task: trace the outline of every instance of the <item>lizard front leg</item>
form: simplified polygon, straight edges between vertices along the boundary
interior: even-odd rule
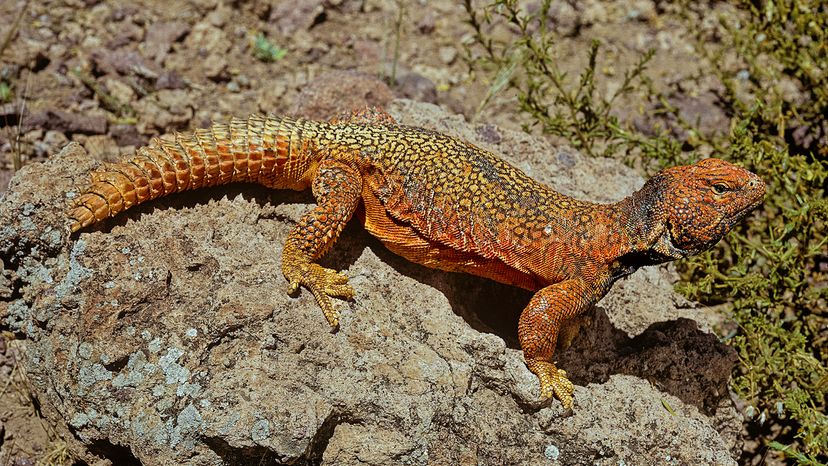
[[[313,181],[312,189],[317,205],[312,211],[304,215],[289,235],[282,252],[282,271],[289,283],[289,293],[294,294],[301,285],[311,291],[322,310],[329,324],[333,327],[337,327],[339,323],[339,313],[335,310],[330,297],[352,299],[355,293],[343,273],[322,267],[314,262],[329,250],[355,211],[360,199],[362,188],[362,178],[358,170],[342,162],[331,159],[324,159],[319,165],[317,174]]]
[[[593,298],[594,294],[585,281],[580,279],[572,279],[545,287],[536,293],[521,314],[518,329],[519,339],[527,366],[538,377],[540,384],[541,398],[546,399],[556,395],[566,409],[572,406],[574,386],[568,379],[565,371],[557,368],[551,360],[562,327],[568,321],[587,311],[594,302]]]

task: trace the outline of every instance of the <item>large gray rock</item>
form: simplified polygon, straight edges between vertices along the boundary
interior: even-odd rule
[[[669,273],[660,269],[634,275],[596,310],[593,323],[559,359],[577,384],[574,411],[564,412],[557,401],[537,407],[538,381],[524,366],[516,339],[517,316],[530,297],[525,292],[474,277],[428,270],[392,255],[353,221],[323,264],[347,272],[358,296],[352,303],[341,303],[341,329],[332,334],[309,292],[290,297],[279,269],[282,242],[312,201],[308,193],[271,192],[251,184],[205,190],[158,200],[70,238],[63,210],[96,163],[75,143],[44,163],[27,166],[16,175],[0,207],[0,258],[0,327],[19,334],[25,359],[22,363],[42,409],[80,457],[90,463],[196,464],[200,465],[309,463],[342,464],[735,464],[738,424],[726,387],[734,353],[690,320],[663,321],[695,313],[672,293]],[[619,199],[644,183],[628,169],[613,161],[585,158],[570,149],[558,149],[539,139],[485,125],[474,127],[434,106],[397,100],[390,109],[402,122],[432,127],[490,148],[542,181],[577,197],[603,201]],[[636,309],[634,322],[626,312]]]

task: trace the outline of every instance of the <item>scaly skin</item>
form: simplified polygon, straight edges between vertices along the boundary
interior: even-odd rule
[[[565,408],[572,405],[573,385],[551,360],[560,333],[564,346],[575,336],[579,317],[607,293],[613,282],[641,267],[678,259],[710,248],[764,199],[764,183],[754,174],[716,158],[660,171],[633,195],[617,203],[604,205],[571,199],[535,181],[495,155],[459,140],[425,129],[397,125],[389,115],[373,108],[327,122],[256,116],[177,136],[174,142],[154,141],[126,162],[110,164],[93,173],[91,186],[78,198],[70,212],[73,232],[151,199],[176,192],[239,181],[255,182],[271,188],[312,189],[318,205],[302,218],[286,240],[281,267],[292,293],[302,285],[313,293],[331,327],[340,324],[331,297],[351,299],[355,295],[344,274],[320,266],[315,262],[329,250],[355,211],[366,229],[394,252],[414,262],[437,269],[466,272],[536,292],[519,319],[519,338],[528,368],[539,377],[542,399],[557,396]]]

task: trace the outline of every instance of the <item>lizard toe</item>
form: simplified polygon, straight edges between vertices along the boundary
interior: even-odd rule
[[[335,309],[329,296],[325,294],[319,294],[314,291],[314,295],[323,312],[323,313],[331,328],[334,329],[339,326],[340,313]]]
[[[331,296],[347,300],[353,299],[355,293],[351,285],[347,283],[337,284],[330,285],[326,288],[325,293],[329,296]]]
[[[552,362],[535,360],[527,362],[529,369],[537,375],[540,383],[540,398],[544,400],[554,397],[558,398],[565,409],[571,408],[573,403],[574,385],[566,376],[566,371],[557,368]]]
[[[566,373],[558,368],[557,372],[551,376],[549,382],[551,390],[554,394],[561,402],[562,406],[567,409],[572,407],[574,390],[574,384],[566,377]]]
[[[309,262],[298,262],[283,268],[283,272],[289,283],[287,291],[291,294],[296,292],[300,286],[304,287],[312,293],[331,327],[336,328],[339,324],[339,313],[334,307],[331,297],[350,299],[354,297],[354,290],[348,283],[348,277],[344,274],[331,269],[325,268],[317,264]]]

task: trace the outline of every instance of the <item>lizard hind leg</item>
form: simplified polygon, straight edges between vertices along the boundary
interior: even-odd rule
[[[565,340],[571,338],[567,333],[568,326],[566,322],[578,316],[591,307],[592,301],[584,282],[580,280],[568,280],[544,288],[536,293],[520,316],[518,332],[520,343],[527,366],[538,378],[540,383],[541,399],[548,399],[555,395],[560,401],[564,408],[571,408],[573,400],[574,386],[567,377],[565,371],[556,367],[552,359],[559,336]]]
[[[332,328],[336,328],[339,323],[339,313],[334,307],[330,297],[353,299],[354,293],[345,274],[321,266],[315,262],[329,250],[358,206],[362,189],[362,179],[358,170],[345,163],[331,159],[325,159],[320,164],[312,185],[313,194],[318,204],[312,211],[304,215],[289,235],[282,252],[282,271],[289,284],[289,293],[293,294],[302,286],[311,291]]]

